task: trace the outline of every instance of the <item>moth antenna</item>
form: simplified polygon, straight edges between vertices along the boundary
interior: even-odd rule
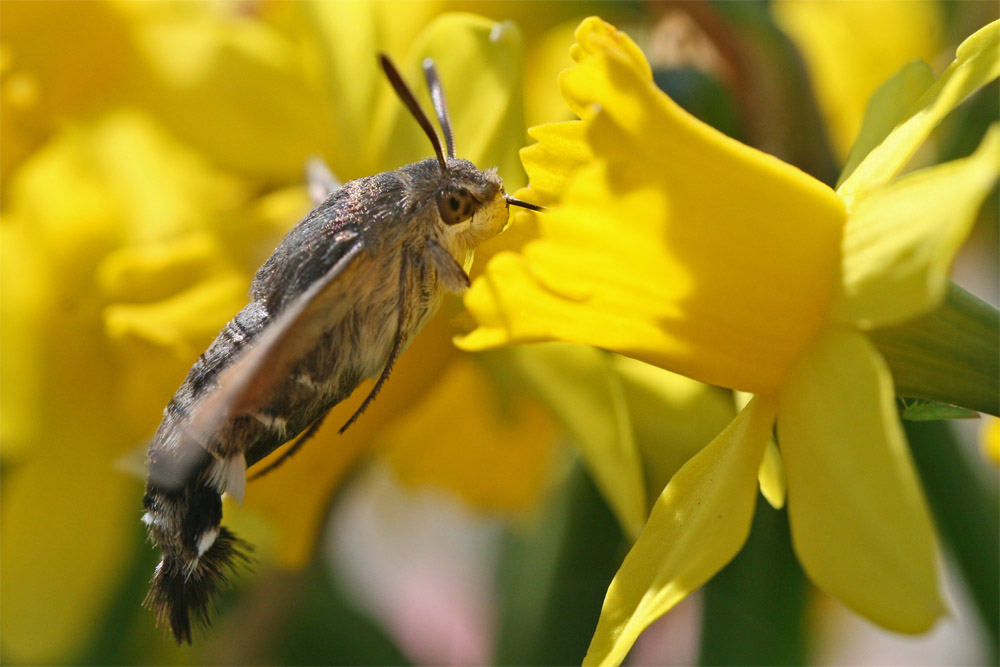
[[[427,116],[416,100],[412,92],[406,84],[395,66],[385,53],[379,53],[380,63],[386,75],[400,99],[418,122],[432,143],[443,173],[447,174],[448,170],[446,161],[439,138]]]
[[[427,58],[422,62],[429,91],[445,141],[448,157],[454,158],[456,154],[452,127],[446,99],[433,59]]]

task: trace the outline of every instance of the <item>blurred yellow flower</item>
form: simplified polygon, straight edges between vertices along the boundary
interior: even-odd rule
[[[523,152],[534,194],[551,196],[556,205],[537,219],[541,236],[517,253],[498,253],[466,296],[466,305],[480,326],[459,342],[466,350],[553,339],[588,344],[627,354],[702,381],[757,394],[728,427],[673,476],[610,587],[586,663],[619,663],[643,629],[723,567],[741,548],[749,531],[763,458],[775,424],[787,479],[789,515],[796,554],[813,583],[872,621],[899,632],[925,632],[945,610],[938,591],[933,528],[896,413],[892,375],[864,331],[909,320],[940,305],[947,285],[946,271],[979,206],[994,185],[1000,163],[1000,128],[993,126],[973,156],[894,180],[904,163],[942,118],[966,97],[999,74],[1000,23],[982,29],[963,43],[952,66],[886,129],[896,126],[849,174],[837,193],[792,167],[730,139],[692,118],[655,87],[645,58],[629,37],[595,17],[580,24],[571,53],[577,64],[559,77],[564,97],[580,120],[533,129],[537,143]]]
[[[844,0],[836,2],[811,2],[803,0],[779,0],[770,4],[773,18],[797,45],[807,64],[819,105],[825,119],[834,150],[842,163],[857,136],[869,99],[878,87],[908,62],[917,59],[934,63],[943,42],[943,9],[937,0]]]
[[[67,3],[51,0],[5,3],[0,8],[0,116],[0,130],[5,140],[0,158],[0,179],[6,182],[14,167],[58,130],[60,122],[69,115],[83,115],[106,106],[120,94],[134,73],[135,54],[128,36],[128,27],[122,16],[106,3]],[[81,53],[92,54],[87,58],[80,58]]]
[[[144,114],[125,110],[73,125],[43,145],[13,174],[3,215],[3,301],[2,324],[3,442],[2,601],[6,612],[3,627],[4,651],[19,660],[49,661],[84,639],[107,590],[115,587],[120,562],[131,555],[140,482],[115,470],[115,460],[144,442],[173,380],[184,370],[173,354],[180,334],[193,346],[211,339],[214,318],[243,299],[237,268],[217,250],[209,252],[217,226],[235,209],[240,186],[177,143]],[[161,328],[152,339],[130,324],[135,318],[121,309],[149,307],[159,300]],[[161,239],[173,243],[184,268],[143,251]],[[173,314],[182,307],[189,319],[180,327]],[[258,227],[248,215],[248,229]]]

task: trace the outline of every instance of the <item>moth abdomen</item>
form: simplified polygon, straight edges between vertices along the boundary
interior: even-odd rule
[[[200,555],[194,556],[171,552],[165,549],[163,558],[156,568],[144,604],[156,614],[158,624],[167,625],[178,644],[186,642],[192,643],[192,625],[206,625],[209,619],[209,606],[234,570],[238,561],[248,562],[252,547],[225,528],[219,525],[216,533]]]
[[[169,468],[175,464],[176,458],[168,455],[158,456],[151,462],[151,477],[148,481],[143,503],[146,510],[142,520],[148,527],[151,540],[162,551],[162,558],[154,573],[144,604],[155,612],[159,624],[167,624],[176,641],[180,643],[192,641],[192,627],[208,621],[209,605],[239,561],[248,561],[251,547],[221,525],[222,513],[221,494],[209,476],[215,459],[202,449],[186,479],[178,484],[159,484],[154,474],[161,468]]]
[[[218,375],[237,358],[238,354],[255,340],[268,324],[270,317],[264,304],[258,301],[253,301],[247,305],[228,322],[219,333],[205,352],[201,354],[192,366],[182,387],[173,401],[179,401],[185,388],[189,389],[188,400],[192,402],[205,392],[211,389]]]

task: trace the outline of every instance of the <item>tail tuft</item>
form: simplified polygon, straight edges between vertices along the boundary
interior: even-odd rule
[[[154,572],[150,590],[142,604],[155,612],[158,626],[167,623],[177,643],[192,643],[192,616],[196,626],[209,626],[209,605],[225,583],[229,574],[234,573],[238,561],[249,563],[252,546],[238,538],[225,527],[219,527],[219,533],[212,544],[198,557],[187,559],[166,553]]]

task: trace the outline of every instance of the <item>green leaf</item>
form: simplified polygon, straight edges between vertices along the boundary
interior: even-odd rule
[[[980,417],[978,412],[964,408],[935,401],[928,401],[917,399],[908,404],[904,399],[900,414],[901,418],[908,421],[935,421],[953,419],[976,419]]]
[[[284,604],[288,607],[288,615],[270,640],[274,645],[265,645],[263,654],[251,656],[258,662],[276,664],[319,665],[325,664],[360,665],[408,665],[408,660],[383,629],[359,612],[344,596],[336,582],[329,575],[326,568],[318,563],[301,573],[272,573],[268,581],[257,584],[260,608],[248,610],[247,618],[256,620],[267,617],[266,608]],[[252,643],[258,637],[244,637],[243,641]],[[267,585],[272,586],[272,591],[260,590]],[[281,586],[290,589],[288,593],[283,593]],[[248,660],[243,664],[254,664]]]

